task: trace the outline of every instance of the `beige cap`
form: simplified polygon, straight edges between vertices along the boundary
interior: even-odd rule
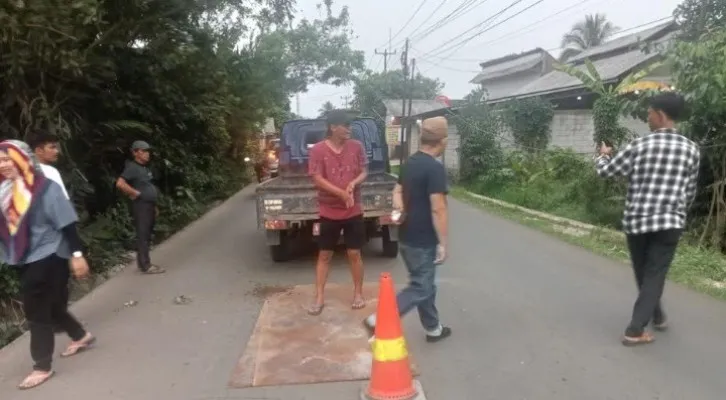
[[[421,126],[421,141],[433,142],[444,139],[448,136],[448,123],[445,117],[440,116],[423,120]]]

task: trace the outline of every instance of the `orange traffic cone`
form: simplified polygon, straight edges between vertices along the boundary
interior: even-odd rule
[[[408,400],[416,398],[419,394],[418,383],[413,380],[406,344],[402,332],[401,322],[398,311],[393,281],[389,273],[382,273],[380,279],[379,295],[376,318],[375,337],[372,347],[373,358],[371,379],[362,397],[371,400]]]

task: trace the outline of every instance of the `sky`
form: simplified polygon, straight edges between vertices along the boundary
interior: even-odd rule
[[[383,71],[383,56],[376,55],[374,51],[383,52],[389,45],[389,33],[393,38],[390,48],[398,54],[389,57],[389,69],[400,69],[400,56],[405,37],[412,37],[410,57],[416,58],[417,70],[427,77],[437,78],[445,84],[441,94],[459,100],[475,87],[468,82],[477,74],[480,62],[541,47],[557,58],[562,35],[588,14],[602,13],[618,27],[624,30],[652,23],[623,33],[628,34],[657,25],[650,22],[670,16],[680,0],[334,0],[334,9],[338,10],[343,6],[348,6],[355,37],[351,46],[365,52],[367,67],[375,71]],[[316,117],[323,103],[329,101],[342,108],[352,97],[352,87],[337,87],[329,85],[314,85],[307,92],[299,94],[299,114],[305,117]],[[312,19],[318,16],[316,6],[322,0],[297,0],[298,15]],[[463,4],[471,4],[467,11],[456,18],[447,21],[426,35],[428,29]],[[292,97],[292,111],[297,112],[297,100]],[[514,3],[512,7],[499,14]]]

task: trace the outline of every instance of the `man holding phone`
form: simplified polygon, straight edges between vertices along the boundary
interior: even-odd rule
[[[447,255],[448,235],[448,222],[447,199],[448,187],[445,167],[436,159],[445,151],[448,135],[448,122],[443,116],[424,120],[421,126],[420,145],[419,151],[410,157],[403,167],[393,194],[394,210],[400,213],[400,251],[409,274],[409,285],[396,296],[401,317],[417,307],[421,323],[426,332],[427,342],[437,342],[450,336],[451,328],[441,325],[435,303],[437,291],[435,282],[437,266],[443,263]],[[371,337],[374,335],[376,317],[374,313],[363,321],[364,325]]]
[[[615,155],[611,146],[606,143],[601,144],[596,166],[599,175],[607,178],[619,176],[628,178],[628,188],[623,219],[623,230],[626,236],[639,295],[634,305],[631,321],[625,331],[622,341],[625,346],[631,346],[652,343],[656,338],[644,328],[651,322],[655,330],[662,331],[667,329],[667,319],[660,301],[662,296],[668,271],[686,222],[687,212],[696,195],[700,162],[700,151],[697,144],[680,134],[676,129],[676,121],[684,114],[685,102],[684,97],[672,92],[656,94],[650,101],[648,112],[648,123],[652,133],[635,140]]]

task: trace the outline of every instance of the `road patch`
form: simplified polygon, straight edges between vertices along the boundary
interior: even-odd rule
[[[326,306],[320,316],[309,316],[305,308],[310,304],[314,290],[314,285],[295,286],[284,291],[270,294],[265,300],[253,332],[245,350],[234,370],[229,382],[229,387],[238,388],[362,380],[370,379],[372,357],[368,338],[361,322],[367,315],[375,311],[377,290],[376,285],[372,283],[363,288],[368,305],[362,310],[351,310],[352,292],[351,285],[326,284]]]

